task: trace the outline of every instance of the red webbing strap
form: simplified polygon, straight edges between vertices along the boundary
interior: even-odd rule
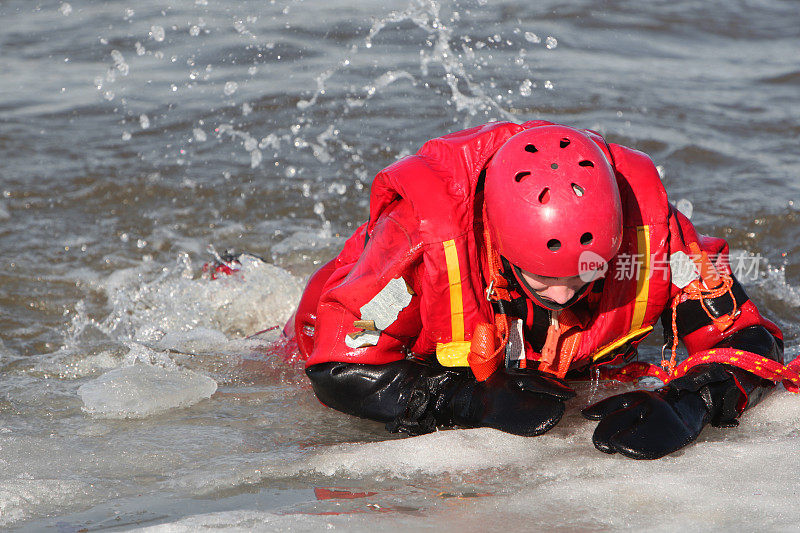
[[[656,365],[643,362],[634,362],[617,369],[600,369],[600,376],[604,379],[611,379],[626,382],[648,376],[658,378],[665,384],[672,380],[683,376],[694,366],[715,362],[729,364],[743,369],[765,379],[776,382],[781,382],[788,391],[796,393],[800,392],[800,355],[785,366],[778,362],[748,351],[740,350],[733,348],[715,348],[700,352],[686,359],[669,374]]]

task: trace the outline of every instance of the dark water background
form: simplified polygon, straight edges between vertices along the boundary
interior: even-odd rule
[[[387,438],[379,426],[330,413],[315,404],[298,368],[261,359],[266,371],[248,370],[233,355],[176,361],[216,380],[216,396],[193,407],[131,421],[88,417],[76,389],[124,361],[133,341],[151,350],[165,331],[189,331],[199,323],[235,341],[258,329],[252,309],[228,308],[230,323],[222,324],[192,287],[211,246],[255,252],[303,281],[367,215],[367,190],[375,172],[434,136],[493,120],[545,119],[600,131],[610,140],[648,152],[659,167],[672,200],[693,203],[692,219],[701,231],[727,238],[732,248],[758,257],[758,273],[744,283],[764,313],[784,328],[790,353],[798,354],[800,203],[800,8],[796,1],[420,1],[366,2],[181,0],[175,1],[0,1],[0,392],[1,460],[0,525],[54,526],[60,516],[71,516],[61,526],[100,524],[109,517],[124,515],[123,524],[140,525],[232,508],[221,523],[231,527],[314,528],[321,523],[281,515],[319,509],[310,489],[322,485],[377,486],[389,479],[391,505],[413,510],[379,515],[403,527],[440,523],[450,507],[409,487],[436,491],[453,483],[487,485],[489,493],[521,498],[544,481],[500,472],[471,481],[431,466],[407,480],[408,468],[392,463],[370,469],[318,467],[256,474],[300,457],[336,455],[340,442],[368,442]],[[616,516],[596,514],[572,527],[621,528],[658,523],[655,509],[639,515],[626,504],[610,501]],[[586,479],[571,475],[579,461],[603,461],[587,441],[564,434],[550,451],[580,447],[583,455],[563,460],[562,478],[586,485]],[[767,433],[780,443],[775,459],[797,447],[797,436],[782,426]],[[491,518],[527,520],[522,504],[507,513],[482,509]],[[425,455],[437,444],[409,444],[391,453]],[[141,495],[158,500],[161,511],[129,518],[152,504],[130,499]],[[774,526],[766,505],[754,504],[757,524]],[[485,465],[463,460],[452,469],[483,472]],[[279,305],[286,312],[296,301],[296,292],[286,292]],[[591,429],[576,419],[566,425],[585,437]],[[438,437],[457,449],[470,449],[459,437]],[[202,505],[177,503],[202,495],[212,503]],[[600,488],[603,467],[586,474]],[[251,517],[246,509],[284,511]],[[268,278],[259,288],[280,293]],[[672,525],[695,523],[691,513]],[[735,443],[746,448],[757,432]],[[367,527],[356,520],[332,525]],[[676,468],[686,475],[696,469],[687,464]],[[715,445],[730,438],[711,434]]]

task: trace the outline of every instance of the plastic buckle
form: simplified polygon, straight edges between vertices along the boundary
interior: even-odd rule
[[[487,287],[485,295],[486,295],[486,300],[490,302],[492,301],[491,295],[493,294],[494,280],[491,280],[488,287]]]

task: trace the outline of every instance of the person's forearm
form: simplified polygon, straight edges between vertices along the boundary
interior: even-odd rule
[[[413,435],[428,433],[440,427],[458,426],[465,427],[490,427],[518,435],[533,436],[546,432],[560,420],[565,408],[564,401],[575,396],[575,392],[559,380],[535,371],[514,371],[501,368],[484,381],[478,382],[468,369],[457,370],[410,360],[402,360],[380,365],[372,365],[349,363],[325,363],[309,366],[306,371],[321,402],[345,413],[386,423],[387,430],[394,432],[400,431]]]
[[[466,379],[462,373],[437,368],[409,360],[402,360],[386,364],[376,365],[337,362],[325,363],[310,366],[306,370],[318,399],[325,405],[348,414],[377,421],[390,423],[406,415],[411,397],[416,395],[415,401],[420,411],[419,418],[429,418],[425,423],[447,424],[449,417],[444,408],[451,398],[459,384]]]

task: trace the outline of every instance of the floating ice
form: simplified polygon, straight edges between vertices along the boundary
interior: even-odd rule
[[[72,12],[73,8],[70,4],[66,2],[62,2],[59,8],[60,13],[65,16],[69,16]]]
[[[549,50],[557,48],[558,42],[556,38],[552,36],[548,36],[546,39],[546,48]]]
[[[141,114],[139,117],[140,127],[144,130],[148,129],[150,126],[150,121],[149,117],[145,114]]]
[[[217,383],[211,378],[189,370],[174,368],[166,368],[139,363],[134,365],[115,369],[80,387],[77,392],[84,404],[84,411],[91,415],[101,418],[121,419],[128,418],[143,418],[164,412],[174,408],[190,406],[210,397],[217,389]]]

